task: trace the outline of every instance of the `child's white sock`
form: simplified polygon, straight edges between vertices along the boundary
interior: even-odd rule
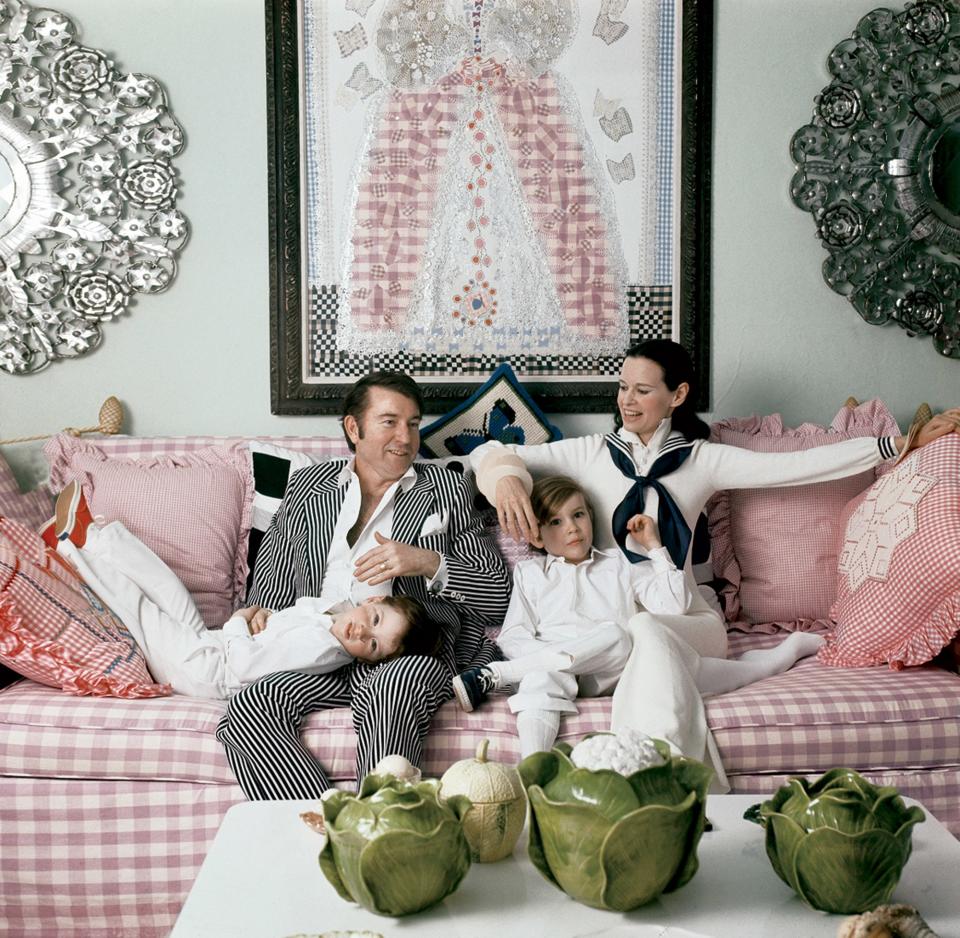
[[[572,662],[571,655],[564,653],[545,650],[510,660],[492,662],[488,667],[497,677],[499,688],[518,684],[522,678],[532,671],[563,671],[569,668]]]
[[[522,758],[539,751],[549,751],[555,742],[559,727],[560,713],[556,711],[533,709],[520,711],[517,715],[517,726]]]
[[[821,635],[808,632],[793,632],[778,645],[767,649],[756,649],[746,652],[738,659],[701,658],[696,680],[697,688],[705,695],[725,693],[789,669],[799,660],[815,653],[825,641]]]

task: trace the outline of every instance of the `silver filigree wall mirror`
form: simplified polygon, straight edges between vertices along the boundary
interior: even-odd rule
[[[188,222],[175,206],[178,190],[173,159],[184,146],[184,133],[167,106],[165,93],[155,78],[123,69],[103,52],[81,45],[79,28],[64,14],[13,0],[0,0],[0,370],[12,374],[32,374],[57,360],[85,355],[100,344],[102,324],[123,314],[138,295],[164,291],[176,274],[176,255],[188,238]]]
[[[910,335],[930,336],[939,354],[960,360],[960,5],[954,0],[920,0],[899,10],[879,8],[862,17],[851,37],[835,45],[826,63],[833,78],[815,99],[814,119],[794,134],[790,149],[797,168],[790,187],[794,203],[814,217],[817,234],[828,253],[822,273],[830,288],[847,297],[864,320],[872,324],[896,323]]]

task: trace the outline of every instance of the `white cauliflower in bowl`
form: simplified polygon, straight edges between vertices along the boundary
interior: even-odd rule
[[[617,733],[600,733],[586,737],[577,744],[570,753],[570,759],[576,767],[594,770],[607,769],[625,775],[630,775],[642,769],[664,764],[666,760],[657,750],[651,737],[635,729],[627,728]]]

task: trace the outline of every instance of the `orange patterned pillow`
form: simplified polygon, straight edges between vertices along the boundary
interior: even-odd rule
[[[148,671],[142,653],[125,627],[85,584],[71,566],[55,552],[47,548],[39,535],[14,520],[0,518],[0,662],[23,676],[78,696],[151,697],[169,695],[171,687],[155,683]]]

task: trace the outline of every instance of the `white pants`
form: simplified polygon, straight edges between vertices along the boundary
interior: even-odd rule
[[[613,696],[612,729],[616,732],[628,726],[666,741],[680,753],[698,760],[708,760],[708,739],[711,750],[715,750],[707,725],[703,701],[696,679],[702,654],[725,659],[727,648],[726,628],[722,618],[712,610],[702,610],[683,615],[656,615],[645,612],[638,613],[628,621],[627,627],[633,639],[633,649]],[[719,779],[726,780],[718,759],[712,758]]]
[[[666,741],[680,754],[710,763],[716,774],[715,790],[726,791],[729,787],[713,737],[707,726],[703,696],[727,692],[788,669],[800,658],[815,653],[823,639],[811,633],[792,632],[779,646],[747,652],[740,659],[727,659],[727,635],[724,621],[715,611],[705,608],[682,615],[656,615],[641,611],[626,624],[633,640],[633,648],[613,695],[612,730],[631,727]]]
[[[225,682],[225,649],[221,635],[207,630],[189,592],[163,561],[118,521],[100,528],[88,527],[84,548],[78,548],[69,540],[60,541],[57,548],[77,569],[83,579],[114,612],[130,632],[143,652],[150,672],[159,683],[170,683],[176,693],[205,698],[224,699],[229,694]]]
[[[489,665],[506,683],[519,685],[517,691],[507,702],[516,715],[522,757],[551,748],[556,738],[562,713],[578,712],[574,701],[577,696],[592,697],[608,695],[616,685],[630,654],[631,642],[629,634],[615,623],[596,623],[585,629],[577,627],[555,629],[556,641],[544,637],[512,638],[510,646],[511,659]]]
[[[513,713],[533,709],[577,713],[575,702],[576,696],[593,697],[608,695],[613,690],[629,657],[632,642],[628,633],[612,622],[593,625],[590,630],[574,637],[554,641],[533,637],[523,642],[523,654],[504,662],[498,662],[493,666],[510,683],[518,684],[517,692],[508,701]]]

